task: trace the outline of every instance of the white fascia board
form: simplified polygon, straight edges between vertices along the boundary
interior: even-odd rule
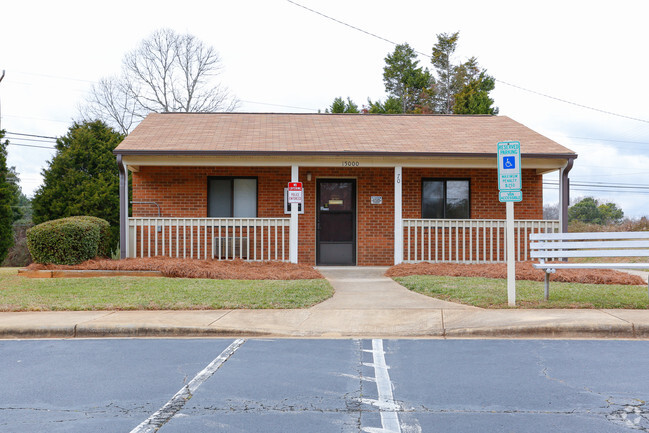
[[[293,158],[284,156],[263,155],[249,156],[245,155],[227,156],[185,156],[163,155],[150,156],[134,155],[123,155],[123,161],[131,171],[137,171],[142,166],[283,166],[281,167],[296,165],[303,167],[341,167],[346,168],[369,167],[385,167],[424,168],[428,167],[449,168],[497,168],[497,159],[493,157],[449,157],[437,156],[433,157],[355,156],[298,156]],[[558,170],[565,164],[566,160],[561,158],[528,158],[522,157],[522,169],[536,169],[540,174]]]

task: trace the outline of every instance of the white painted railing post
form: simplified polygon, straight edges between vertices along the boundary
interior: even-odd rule
[[[395,229],[394,238],[394,264],[396,265],[403,262],[404,252],[403,225],[402,202],[402,189],[403,179],[401,166],[395,166],[394,179],[394,225]]]
[[[290,224],[289,231],[289,263],[298,263],[298,205],[291,204]],[[299,167],[296,165],[291,165],[291,182],[299,182]]]

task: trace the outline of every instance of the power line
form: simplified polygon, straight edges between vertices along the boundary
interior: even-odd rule
[[[579,137],[569,136],[565,137],[568,138],[580,140],[595,141],[615,142],[616,143],[636,144],[649,145],[649,142],[628,141],[620,140],[609,139],[597,138]]]
[[[626,184],[598,182],[575,182],[571,181],[570,184],[572,186],[577,186],[599,188],[611,188],[632,189],[636,189],[645,190],[649,191],[649,185]],[[545,185],[551,185],[558,186],[560,182],[551,181],[547,181],[542,183]]]
[[[12,146],[28,147],[37,148],[47,149],[52,150],[56,150],[56,148],[54,147],[43,146],[39,145],[27,144],[21,143],[9,142],[8,144]]]
[[[6,131],[6,134],[23,136],[41,138],[53,139],[56,140],[57,138],[58,137],[46,136],[38,135],[22,133],[18,133]]]
[[[649,120],[628,116],[597,108],[588,106],[564,99],[529,89],[494,78],[495,81],[530,93],[561,102],[571,105],[590,110],[618,117],[641,122],[645,123],[649,123]]]
[[[610,194],[612,193],[617,195],[620,194],[628,194],[644,196],[649,195],[649,191],[621,190],[603,190],[595,188],[579,187],[573,187],[571,184],[570,189],[571,192],[580,191],[592,193],[606,194]],[[546,190],[552,190],[556,191],[556,187],[548,187],[544,186],[543,189]]]
[[[619,184],[596,182],[591,183],[585,182],[570,182],[570,191],[580,191],[618,193],[628,193],[644,195],[649,195],[649,185]],[[550,182],[543,182],[544,189],[554,189],[560,186],[558,182],[548,181]]]
[[[630,186],[642,188],[649,188],[649,184],[628,183],[620,182],[605,182],[591,181],[583,180],[571,179],[571,182],[587,184],[592,185],[617,185]],[[548,181],[551,183],[555,183],[557,181]]]
[[[239,100],[242,102],[252,104],[257,104],[261,105],[272,106],[290,108],[299,109],[307,111],[317,111],[317,109],[301,107],[285,105],[268,103],[254,101],[244,100]]]
[[[624,176],[628,176],[640,174],[644,174],[648,173],[645,171],[641,171],[643,172],[626,172],[610,174],[597,174],[598,177],[608,177],[615,176],[619,177]],[[591,168],[598,166],[592,166],[586,165],[582,167],[586,167]]]
[[[35,142],[50,143],[54,145],[55,141],[47,139],[36,139],[32,138],[16,137],[5,137],[9,140],[19,140],[31,142]]]
[[[515,88],[521,90],[547,98],[586,109],[631,120],[639,121],[645,123],[649,123],[649,120],[628,116],[592,107],[574,102],[536,91],[498,79],[494,77],[495,81]],[[396,46],[398,44],[388,39],[352,25],[307,7],[292,0],[286,0],[290,3],[311,12],[360,32]],[[431,55],[414,50],[414,52],[425,57],[432,59]]]
[[[375,34],[360,28],[354,26],[322,13],[313,9],[311,9],[303,5],[291,0],[286,0],[290,3],[294,5],[302,8],[306,10],[343,25],[378,39],[389,43],[397,46],[397,43]],[[424,56],[431,58],[431,56],[417,51],[414,52]]]

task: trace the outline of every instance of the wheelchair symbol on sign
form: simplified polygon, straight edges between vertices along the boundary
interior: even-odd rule
[[[515,167],[515,157],[511,156],[509,157],[503,157],[503,167],[507,169],[514,169]]]

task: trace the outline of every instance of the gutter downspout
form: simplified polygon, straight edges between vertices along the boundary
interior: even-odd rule
[[[125,165],[124,165],[121,154],[117,154],[117,160],[119,175],[119,191],[120,213],[119,211],[120,219],[120,258],[123,259],[127,258],[128,244],[128,179]]]
[[[561,185],[560,198],[561,207],[560,212],[560,217],[561,233],[568,233],[568,209],[570,201],[569,187],[570,181],[568,175],[573,166],[574,158],[570,158],[567,162],[565,167],[561,168],[561,177],[560,181]]]

